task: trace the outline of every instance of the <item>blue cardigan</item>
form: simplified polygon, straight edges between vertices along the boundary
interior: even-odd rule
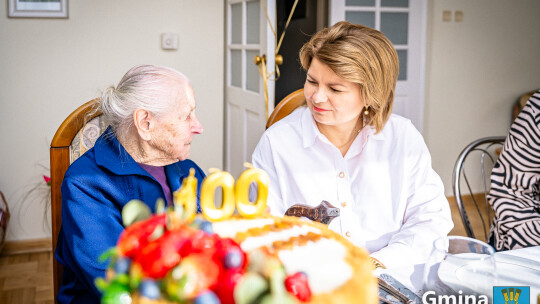
[[[98,139],[93,147],[78,159],[68,168],[61,187],[62,199],[62,227],[59,234],[55,257],[63,266],[63,278],[58,297],[59,303],[100,303],[101,294],[95,287],[94,280],[98,277],[104,277],[107,264],[98,262],[98,257],[108,249],[115,246],[120,234],[124,230],[121,217],[122,207],[133,198],[145,202],[154,213],[157,198],[166,198],[159,182],[137,164],[119,142],[109,127]],[[202,181],[205,174],[192,160],[184,160],[164,167],[171,192],[180,188],[183,178],[189,176],[189,168],[194,168],[198,182],[197,202],[200,210],[199,194]]]

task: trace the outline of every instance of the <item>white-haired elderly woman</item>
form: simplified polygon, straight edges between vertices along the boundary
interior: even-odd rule
[[[95,146],[75,161],[67,170],[62,186],[62,228],[59,235],[55,256],[63,266],[63,280],[58,297],[59,303],[100,303],[100,294],[94,284],[94,279],[105,275],[106,264],[100,263],[97,258],[104,252],[115,245],[119,236],[124,229],[121,217],[122,207],[132,199],[137,199],[147,204],[153,212],[156,201],[160,198],[171,204],[172,193],[179,188],[184,177],[188,176],[190,169],[194,168],[200,185],[205,173],[188,158],[193,135],[202,133],[203,129],[195,114],[195,104],[194,93],[189,81],[182,73],[170,68],[147,65],[141,65],[129,70],[116,87],[112,86],[105,90],[97,106],[111,125],[96,142]]]

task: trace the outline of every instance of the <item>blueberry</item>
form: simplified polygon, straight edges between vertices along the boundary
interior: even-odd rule
[[[224,260],[224,264],[226,268],[236,268],[241,267],[244,261],[244,258],[241,252],[237,250],[233,250],[229,252],[225,256]]]
[[[204,221],[201,217],[197,216],[196,216],[190,224],[193,227],[199,228],[201,223]]]
[[[150,299],[156,299],[156,300],[160,298],[160,290],[158,285],[156,281],[149,279],[144,279],[139,286],[139,290],[142,296],[143,296]]]
[[[118,257],[114,266],[114,269],[115,273],[120,274],[124,274],[128,273],[131,264],[131,260],[129,258],[123,257]]]
[[[219,299],[214,292],[210,291],[207,291],[201,294],[195,299],[194,304],[219,304],[221,303]]]
[[[200,230],[201,230],[209,234],[213,234],[213,226],[211,222],[207,221],[202,221],[200,225]]]

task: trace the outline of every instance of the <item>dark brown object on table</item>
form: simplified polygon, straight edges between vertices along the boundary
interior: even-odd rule
[[[301,217],[305,217],[313,221],[319,222],[328,225],[332,220],[340,215],[340,209],[335,207],[328,202],[323,200],[318,206],[314,207],[308,206],[309,205],[297,204],[292,206],[286,211],[285,215],[292,216]]]

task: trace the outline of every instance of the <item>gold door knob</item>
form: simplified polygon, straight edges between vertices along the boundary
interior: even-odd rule
[[[282,55],[280,54],[276,54],[275,59],[275,64],[279,66],[283,64],[283,60],[284,60]]]
[[[255,55],[254,60],[254,62],[256,65],[260,65],[262,63],[266,63],[266,57],[265,55],[259,56],[260,55]]]

